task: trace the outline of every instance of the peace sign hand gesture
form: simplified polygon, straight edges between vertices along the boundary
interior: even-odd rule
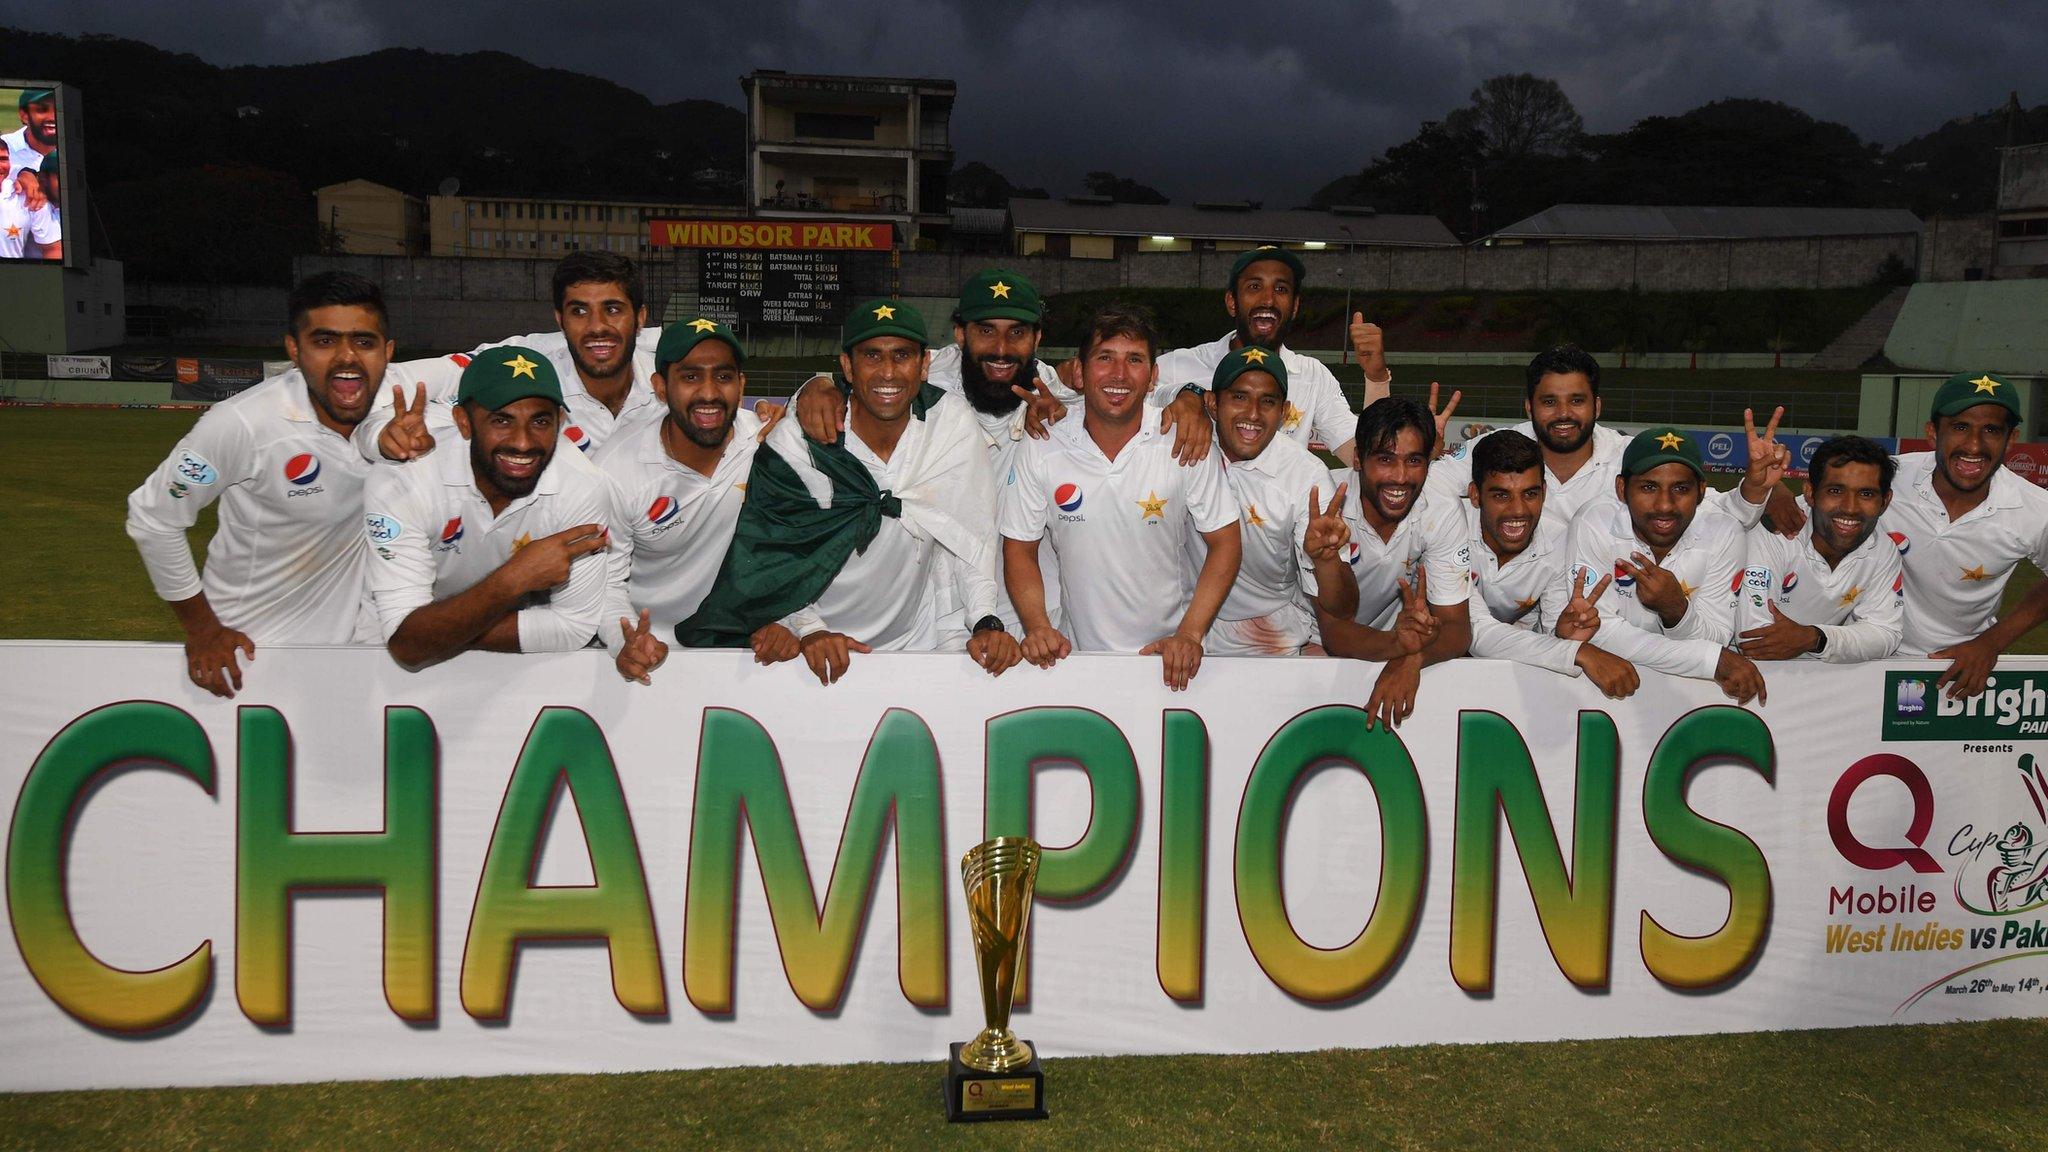
[[[652,636],[649,610],[641,609],[637,627],[629,618],[620,618],[623,642],[615,659],[615,665],[621,676],[644,685],[652,684],[648,674],[665,662],[670,646]]]
[[[1743,485],[1743,495],[1753,503],[1762,503],[1767,494],[1784,478],[1789,462],[1790,449],[1776,440],[1778,427],[1785,410],[1781,405],[1773,411],[1766,427],[1759,433],[1755,425],[1753,410],[1744,409],[1744,431],[1747,441],[1748,460]]]
[[[1437,406],[1440,386],[1438,382],[1432,381],[1430,385],[1428,408],[1435,422],[1437,434],[1432,459],[1442,456],[1447,449],[1445,438],[1445,431],[1462,397],[1462,390],[1454,390],[1446,403],[1440,411]]]
[[[1411,655],[1423,651],[1436,639],[1439,627],[1438,621],[1430,611],[1426,596],[1426,570],[1417,568],[1413,581],[1398,580],[1403,607],[1396,619],[1393,632],[1397,646],[1404,655]]]
[[[1045,439],[1049,436],[1050,426],[1066,416],[1066,407],[1050,390],[1044,380],[1034,372],[1028,389],[1021,384],[1011,385],[1011,390],[1023,403],[1024,428],[1028,436],[1035,439]]]
[[[381,430],[378,437],[378,448],[383,457],[396,461],[408,461],[432,451],[436,441],[428,430],[425,415],[426,404],[425,383],[416,383],[412,403],[406,404],[402,385],[392,385],[394,419]]]
[[[1659,565],[1652,556],[1632,551],[1630,559],[1617,560],[1617,565],[1637,581],[1637,601],[1657,613],[1666,627],[1676,626],[1685,616],[1689,603],[1686,591],[1677,577]]]
[[[1348,485],[1340,482],[1327,506],[1319,506],[1319,486],[1312,488],[1307,509],[1308,515],[1303,542],[1303,549],[1312,561],[1323,562],[1337,559],[1341,550],[1350,540],[1350,529],[1342,513]]]
[[[1559,617],[1553,633],[1564,640],[1585,641],[1591,639],[1601,625],[1596,604],[1612,581],[1612,572],[1607,574],[1589,591],[1584,587],[1588,572],[1583,567],[1574,572],[1571,597]]]

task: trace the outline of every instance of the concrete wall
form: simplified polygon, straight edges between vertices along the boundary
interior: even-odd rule
[[[1924,243],[1919,271],[1920,279],[1925,282],[1946,282],[1988,276],[1996,261],[1996,218],[1992,213],[1968,216],[1928,218],[1923,227]]]
[[[16,352],[69,353],[119,344],[125,337],[124,270],[120,261],[97,259],[85,270],[72,269],[56,264],[16,262],[0,263],[0,346]]]
[[[130,286],[127,295],[128,305],[172,309],[181,316],[171,335],[199,342],[256,346],[280,346],[285,331],[288,290],[284,287],[189,284],[161,284],[141,283]]]

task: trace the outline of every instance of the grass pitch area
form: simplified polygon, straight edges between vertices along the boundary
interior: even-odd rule
[[[562,1076],[0,1096],[0,1149],[149,1148],[846,1148],[1003,1147],[1235,1149],[1341,1146],[1363,1148],[1801,1148],[1871,1143],[1920,1149],[2031,1148],[2045,1117],[2037,1055],[2048,1043],[2048,1021],[1975,1024],[1541,1044],[1452,1046],[1231,1057],[1061,1059],[1048,1062],[1049,1122],[948,1127],[940,1100],[943,1053],[922,1064],[732,1069],[609,1076]],[[0,408],[0,483],[10,544],[0,551],[0,637],[177,640],[177,627],[153,593],[123,529],[125,498],[197,417],[191,412]],[[2036,578],[2023,566],[2009,598]],[[193,536],[198,545],[213,528],[210,512]],[[2022,647],[2044,651],[2039,635]]]

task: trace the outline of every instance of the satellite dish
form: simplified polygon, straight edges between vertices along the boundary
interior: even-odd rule
[[[442,181],[438,187],[438,194],[442,196],[453,196],[458,193],[460,186],[459,178],[451,176]]]

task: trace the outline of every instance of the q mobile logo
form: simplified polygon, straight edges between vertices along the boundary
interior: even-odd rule
[[[1794,590],[1798,583],[1798,577],[1796,572],[1788,572],[1782,580],[1780,592],[1781,596],[1789,596]]]
[[[301,487],[313,483],[319,476],[321,467],[317,456],[309,453],[300,453],[288,459],[284,466],[284,476],[288,483]]]
[[[1083,503],[1083,492],[1079,485],[1068,483],[1057,486],[1054,495],[1054,500],[1058,508],[1062,511],[1071,513],[1079,510]]]
[[[647,518],[651,524],[658,526],[668,524],[680,513],[680,503],[666,494],[656,498],[647,510]]]
[[[1715,460],[1725,460],[1731,455],[1733,447],[1732,437],[1725,433],[1717,433],[1708,440],[1708,456]]]
[[[455,517],[446,522],[440,534],[440,543],[445,546],[453,546],[463,538],[465,530],[463,521],[461,517]]]
[[[1851,864],[1869,871],[1886,871],[1904,865],[1921,874],[1939,874],[1945,870],[1923,847],[1934,822],[1934,794],[1925,773],[1911,759],[1891,753],[1867,755],[1850,766],[1836,782],[1827,805],[1827,821],[1830,837],[1839,854]],[[1886,777],[1906,788],[1913,807],[1903,834],[1893,830],[1884,838],[1891,843],[1870,844],[1850,826],[1849,809],[1851,800],[1860,788],[1876,777]]]
[[[1904,533],[1894,531],[1886,533],[1896,547],[1902,558],[1908,553],[1910,546],[1910,541]]]
[[[587,453],[590,449],[590,443],[587,433],[578,425],[570,424],[562,431],[563,438],[576,448]]]

